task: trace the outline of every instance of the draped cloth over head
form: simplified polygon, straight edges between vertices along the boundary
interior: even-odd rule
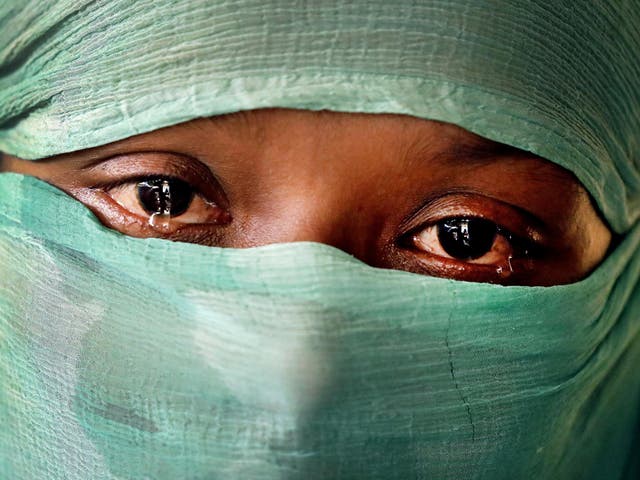
[[[10,0],[0,5],[1,32],[0,43],[0,150],[28,159],[95,146],[190,119],[244,109],[273,106],[350,111],[401,113],[456,123],[478,134],[534,152],[574,171],[596,199],[612,227],[624,232],[638,217],[640,192],[640,115],[639,9],[637,0],[606,2],[576,1],[354,1],[291,2],[287,0],[195,1],[153,0],[133,1],[41,1]]]
[[[327,1],[244,0],[232,1],[118,0],[42,1],[11,0],[0,2],[0,151],[33,160],[100,145],[195,118],[255,108],[274,107],[405,114],[454,123],[493,140],[533,152],[575,173],[621,240],[614,252],[587,280],[571,285],[543,288],[476,285],[370,268],[327,246],[295,243],[239,251],[129,238],[103,228],[81,205],[37,180],[10,174],[0,175],[0,435],[0,477],[65,479],[352,478],[618,478],[632,474],[640,400],[640,377],[633,368],[640,360],[640,229],[640,5],[637,0],[603,2],[522,0]]]

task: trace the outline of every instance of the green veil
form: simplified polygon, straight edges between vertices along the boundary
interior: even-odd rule
[[[310,242],[237,250],[130,238],[103,227],[84,206],[39,180],[15,174],[0,174],[0,452],[0,478],[97,479],[500,478],[635,478],[637,469],[640,392],[640,247],[640,8],[637,2],[428,0],[422,1],[169,1],[10,1],[0,4],[0,151],[33,160],[110,142],[194,118],[269,106],[410,115],[455,123],[485,137],[531,151],[572,171],[584,184],[621,242],[597,270],[579,283],[545,288],[473,284],[372,268],[331,247]]]

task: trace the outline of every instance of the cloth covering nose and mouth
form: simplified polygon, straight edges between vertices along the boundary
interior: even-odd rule
[[[372,268],[331,247],[313,243],[280,244],[239,251],[128,237],[104,228],[84,206],[40,180],[6,172],[0,180],[0,477],[20,479],[330,479],[511,479],[515,478],[592,479],[637,478],[640,365],[640,228],[640,140],[640,9],[637,1],[329,1],[39,1],[13,0],[0,4],[0,151],[35,161],[56,154],[97,146],[194,118],[265,107],[404,114],[454,123],[482,136],[535,153],[575,173],[621,240],[601,266],[579,283],[550,287],[510,287],[467,283]]]

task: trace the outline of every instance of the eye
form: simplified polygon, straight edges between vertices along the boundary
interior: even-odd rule
[[[150,227],[165,232],[170,232],[189,224],[222,224],[228,222],[229,216],[225,211],[213,202],[205,198],[196,188],[186,181],[175,177],[165,176],[150,176],[126,182],[104,189],[105,193],[130,213],[145,219]]]
[[[412,237],[413,246],[420,252],[424,252],[443,259],[455,260],[469,264],[486,265],[493,265],[500,272],[507,269],[513,271],[513,260],[526,259],[532,254],[534,246],[530,241],[517,237],[489,220],[475,217],[450,217],[438,221],[414,233]]]

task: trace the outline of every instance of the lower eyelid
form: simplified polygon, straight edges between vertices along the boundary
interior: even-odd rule
[[[491,250],[481,257],[469,260],[457,259],[447,254],[440,244],[435,231],[437,224],[421,229],[430,233],[427,242],[435,242],[438,247],[424,250],[416,248],[415,243],[402,242],[398,246],[406,252],[409,251],[422,272],[416,272],[434,276],[454,278],[460,280],[496,283],[507,283],[520,275],[526,274],[532,270],[534,266],[532,258],[519,255],[511,241],[517,237],[510,235],[511,239],[507,238],[503,229],[497,232]],[[496,253],[496,243],[499,250]],[[416,235],[409,236],[414,239]]]
[[[534,269],[531,259],[517,259],[507,260],[502,264],[475,264],[429,254],[414,254],[414,263],[417,267],[411,270],[416,273],[445,278],[450,278],[455,280],[488,283],[506,283],[527,284],[528,273]]]
[[[105,226],[118,231],[124,234],[139,237],[148,237],[149,235],[144,233],[149,229],[148,220],[142,217],[131,213],[117,202],[108,194],[100,189],[86,188],[72,192],[73,196],[88,207]]]
[[[203,197],[202,201],[215,208],[219,208],[220,214],[216,223],[217,228],[212,228],[213,224],[200,224],[194,223],[174,224],[170,231],[160,231],[152,227],[149,223],[150,216],[141,209],[134,212],[115,200],[109,192],[110,189],[129,189],[135,201],[132,205],[137,205],[137,200],[133,194],[134,190],[131,184],[137,184],[142,178],[158,177],[157,169],[153,172],[132,177],[129,172],[123,171],[117,176],[124,177],[114,181],[115,173],[112,169],[106,173],[96,175],[91,179],[85,179],[85,184],[67,188],[67,193],[90,209],[103,225],[122,234],[140,238],[158,237],[182,242],[197,243],[205,245],[217,246],[221,244],[226,235],[220,227],[231,221],[231,216],[227,210],[216,203],[210,202]],[[90,181],[96,177],[101,178],[98,182]]]

